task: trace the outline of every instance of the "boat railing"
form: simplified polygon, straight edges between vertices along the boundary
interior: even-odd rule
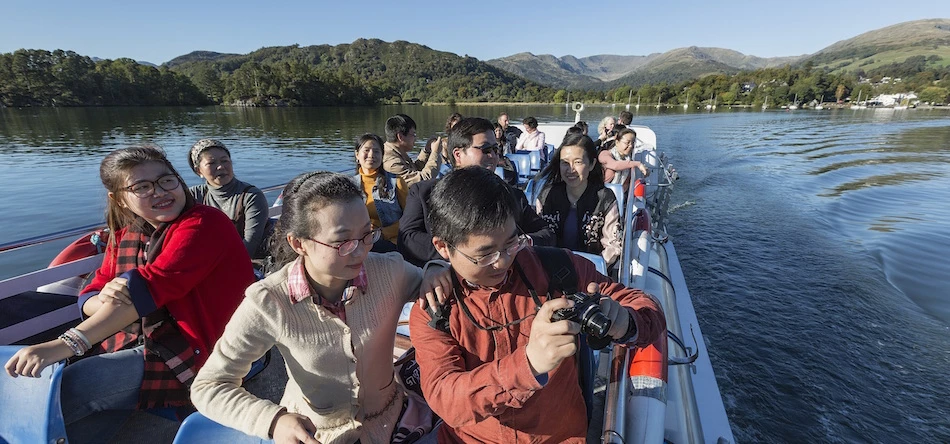
[[[35,271],[0,281],[0,300],[25,292],[34,290],[38,287],[62,280],[86,274],[95,271],[101,265],[104,254],[98,254],[56,266]]]
[[[601,440],[604,444],[625,443],[624,437],[626,425],[626,395],[629,391],[629,378],[627,378],[627,370],[630,364],[631,350],[627,347],[619,345],[614,345],[611,351],[607,380],[607,384],[605,389],[604,418]]]
[[[99,222],[97,223],[80,226],[42,235],[12,241],[0,244],[0,253],[2,253],[35,246],[63,239],[73,239],[81,235],[104,228],[106,222]],[[267,187],[260,189],[265,193],[281,190],[287,184],[280,184]],[[274,216],[279,215],[279,208],[271,208],[270,216]]]

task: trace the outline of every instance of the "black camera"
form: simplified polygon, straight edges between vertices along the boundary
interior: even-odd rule
[[[569,308],[564,308],[556,310],[552,316],[551,321],[569,320],[580,324],[582,333],[598,338],[605,338],[611,326],[611,320],[600,310],[599,299],[604,296],[599,293],[590,294],[579,292],[572,294],[564,295],[574,302],[574,306]]]

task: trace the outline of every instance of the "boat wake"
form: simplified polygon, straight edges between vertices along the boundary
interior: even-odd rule
[[[669,214],[672,214],[681,209],[686,208],[687,208],[696,204],[696,202],[692,200],[687,200],[685,202],[673,205],[671,205],[668,211]]]

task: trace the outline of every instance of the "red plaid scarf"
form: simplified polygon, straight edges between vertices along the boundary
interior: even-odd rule
[[[102,341],[94,351],[98,353],[112,352],[144,344],[145,370],[138,400],[138,409],[165,407],[187,407],[191,405],[188,390],[197,372],[192,348],[177,328],[175,320],[166,309],[162,308],[142,318],[111,337]],[[136,218],[120,241],[117,250],[115,276],[143,266],[160,254],[168,223],[155,228],[141,218]]]

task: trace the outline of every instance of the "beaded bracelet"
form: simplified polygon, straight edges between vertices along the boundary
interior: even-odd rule
[[[62,334],[59,338],[65,342],[69,346],[76,356],[83,356],[91,347],[91,345],[86,337],[75,328],[71,328]]]
[[[63,341],[73,352],[75,356],[82,356],[84,353],[84,351],[78,343],[70,336],[65,333],[61,334],[58,338]]]
[[[86,351],[92,348],[92,344],[86,336],[82,332],[75,328],[70,328],[68,331],[73,334],[74,337],[79,339],[83,344]]]

